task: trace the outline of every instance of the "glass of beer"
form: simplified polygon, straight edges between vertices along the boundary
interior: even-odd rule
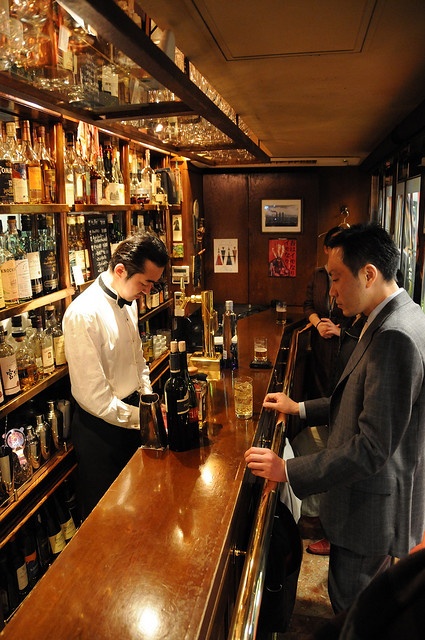
[[[243,419],[250,419],[253,414],[253,379],[248,376],[239,376],[234,379],[233,383],[234,397],[234,401],[236,417]]]
[[[260,336],[254,338],[254,362],[267,362],[268,360],[267,338]]]
[[[276,304],[276,312],[277,316],[276,320],[277,324],[283,325],[286,324],[287,314],[287,307],[286,302],[281,301],[277,301]]]

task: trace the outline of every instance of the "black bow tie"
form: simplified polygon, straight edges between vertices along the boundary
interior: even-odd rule
[[[125,299],[117,296],[117,294],[107,287],[100,276],[99,277],[99,284],[105,293],[111,297],[112,299],[117,300],[117,305],[121,308],[125,305],[131,305],[132,301],[125,300]]]

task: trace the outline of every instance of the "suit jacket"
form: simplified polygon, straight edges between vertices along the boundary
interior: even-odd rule
[[[319,453],[287,460],[289,479],[296,495],[301,499],[313,493],[326,492],[322,498],[320,516],[326,534],[332,543],[363,555],[387,554],[401,557],[422,540],[425,523],[425,315],[416,303],[403,291],[388,302],[371,324],[351,355],[331,397],[306,402],[307,421],[317,424],[328,423],[330,431],[327,448]]]

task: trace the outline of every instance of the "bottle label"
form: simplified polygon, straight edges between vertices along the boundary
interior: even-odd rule
[[[68,541],[73,537],[76,532],[76,528],[73,520],[72,517],[66,522],[61,524],[61,528],[66,541]]]
[[[49,536],[49,540],[51,548],[53,554],[56,555],[62,551],[65,547],[66,543],[62,530],[62,528],[57,534]]]
[[[32,294],[31,281],[30,277],[29,264],[27,258],[22,260],[15,260],[19,298],[23,300],[32,299]]]
[[[54,364],[53,345],[51,344],[42,348],[42,357],[43,373],[51,373],[54,369]]]
[[[14,395],[20,391],[20,386],[18,373],[18,369],[15,355],[11,354],[0,358],[0,362],[1,370],[4,392],[5,396]]]
[[[64,341],[64,336],[53,337],[54,354],[54,358],[56,366],[64,365],[68,361],[66,361]]]
[[[57,264],[56,259],[55,253],[50,250],[45,251],[40,251],[40,256],[42,272],[43,284],[43,288],[46,294],[57,290],[58,286]]]
[[[28,203],[29,201],[28,183],[27,176],[27,167],[25,163],[14,163],[12,169],[12,182],[14,198],[14,203]]]
[[[16,569],[16,573],[18,586],[19,591],[23,591],[27,588],[28,584],[28,576],[26,564],[24,562],[24,564]]]
[[[42,274],[41,269],[40,255],[38,251],[36,252],[27,252],[27,258],[29,267],[29,271],[31,280],[41,279]]]
[[[18,285],[15,261],[16,260],[12,259],[4,262],[0,267],[1,274],[3,286],[4,299],[6,304],[13,304],[17,303],[19,298],[18,293]]]
[[[14,202],[13,190],[12,175],[12,167],[10,163],[6,160],[0,160],[0,204],[10,204]]]
[[[31,203],[41,202],[43,193],[42,188],[42,174],[40,166],[28,166],[28,181],[29,199]]]
[[[177,414],[180,415],[188,414],[189,412],[189,396],[187,392],[184,397],[185,398],[179,399],[176,401],[177,407]]]

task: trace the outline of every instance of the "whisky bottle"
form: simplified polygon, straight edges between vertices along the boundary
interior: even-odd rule
[[[7,400],[19,393],[21,389],[19,380],[17,363],[13,348],[6,340],[4,329],[1,325],[0,330],[0,363],[1,375],[3,386],[3,390],[6,401]]]
[[[74,136],[72,132],[66,132],[66,144],[64,162],[65,191],[65,201],[68,206],[72,207],[74,204],[74,165],[75,159]]]
[[[41,266],[40,255],[38,241],[33,228],[33,217],[29,215],[21,214],[21,241],[28,261],[32,295],[33,299],[43,295],[43,286]]]
[[[43,189],[42,203],[53,203],[57,202],[56,187],[56,164],[49,150],[46,145],[46,132],[44,126],[40,126],[38,130],[39,148],[38,152],[41,166]]]
[[[25,330],[21,326],[12,328],[12,337],[15,343],[15,356],[18,369],[18,374],[20,386],[22,391],[27,391],[37,383],[38,379],[38,372],[34,353],[27,343],[26,334]]]
[[[0,123],[1,128],[0,129],[1,134],[0,139],[0,204],[12,204],[14,201],[12,179],[12,157],[7,146],[2,123]]]
[[[25,204],[29,202],[28,177],[28,172],[25,158],[19,148],[16,135],[16,127],[15,122],[6,122],[6,129],[7,143],[12,164],[12,178],[13,198],[15,204]]]
[[[19,302],[25,302],[32,299],[32,292],[29,265],[28,259],[16,226],[16,216],[8,216],[7,220],[8,228],[5,237],[6,246],[14,258],[17,278],[18,294]]]
[[[31,142],[31,137],[30,122],[26,120],[22,122],[22,153],[25,159],[27,165],[29,202],[32,204],[37,204],[43,202],[43,186],[41,166],[40,160]]]
[[[55,308],[53,305],[47,305],[45,309],[46,311],[46,331],[51,334],[53,341],[53,349],[55,366],[58,366],[66,364],[64,341],[64,335],[60,323],[57,318]]]
[[[40,255],[43,285],[43,291],[46,295],[58,290],[58,271],[56,253],[56,245],[53,227],[47,223],[47,215],[41,214],[37,216],[38,232],[38,240]]]
[[[19,299],[17,277],[15,259],[9,250],[6,245],[6,240],[2,226],[2,222],[0,219],[0,272],[2,281],[4,301],[6,307],[14,305],[18,303]]]

